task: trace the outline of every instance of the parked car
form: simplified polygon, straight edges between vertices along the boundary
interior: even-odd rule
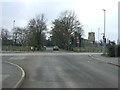
[[[53,51],[59,51],[59,47],[58,46],[54,46],[53,49]]]

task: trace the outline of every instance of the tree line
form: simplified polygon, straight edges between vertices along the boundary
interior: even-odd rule
[[[47,41],[46,38],[45,31],[47,31],[47,23],[46,18],[44,14],[41,14],[37,16],[34,18],[30,19],[26,27],[25,28],[15,27],[13,28],[11,32],[10,32],[6,29],[2,28],[1,33],[2,43],[3,47],[4,45],[19,46],[31,46],[36,47],[39,51],[44,45],[48,45],[48,43],[51,43],[51,45],[57,45],[62,48],[67,48],[73,46],[77,46],[76,40],[82,38],[83,32],[84,34],[83,26],[80,22],[76,15],[74,11],[71,11],[67,10],[63,12],[62,12],[56,20],[55,18],[52,22],[52,25],[50,34],[52,35],[50,37]]]
[[[26,27],[25,28],[15,27],[12,29],[11,33],[6,29],[2,29],[1,31],[2,45],[5,46],[5,45],[8,46],[8,45],[13,46],[32,46],[37,48],[38,50],[42,48],[44,45],[46,38],[44,31],[47,30],[46,19],[44,14],[41,14],[39,15],[34,18],[30,19]]]

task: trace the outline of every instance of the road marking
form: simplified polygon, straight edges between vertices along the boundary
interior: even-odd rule
[[[0,54],[1,57],[1,55],[4,56],[18,56],[19,54],[20,59],[21,58],[23,57],[20,57],[21,56],[23,56],[24,54],[24,56],[37,55],[84,55],[93,54],[97,54],[95,53],[78,53],[72,52],[74,53],[70,52],[30,52],[26,53],[4,53]],[[99,53],[98,52],[98,54],[99,54]]]
[[[6,79],[10,76],[9,74],[5,74],[1,75],[0,73],[0,82],[4,81]]]
[[[4,62],[12,65],[20,69],[22,73],[21,77],[14,87],[12,88],[17,88],[23,83],[25,76],[25,70],[24,72],[23,68],[16,64],[10,62],[4,61]]]
[[[25,59],[25,56],[20,57],[22,56],[17,56],[15,57],[11,57],[10,60],[21,60]]]

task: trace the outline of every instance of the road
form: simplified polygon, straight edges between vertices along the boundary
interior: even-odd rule
[[[118,88],[118,67],[112,65],[106,64],[106,63],[91,59],[92,58],[88,57],[88,53],[84,54],[85,53],[73,53],[62,51],[52,51],[52,49],[50,48],[46,48],[48,49],[44,52],[23,53],[11,54],[3,55],[2,61],[7,61],[20,65],[24,69],[26,73],[26,77],[24,82],[21,88]]]

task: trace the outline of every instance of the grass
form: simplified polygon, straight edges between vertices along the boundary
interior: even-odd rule
[[[101,56],[107,57],[111,57],[109,55],[105,54],[101,54]]]
[[[84,47],[78,48],[76,47],[72,49],[74,50],[72,51],[77,52],[102,52],[103,48],[101,47]]]
[[[2,51],[32,51],[31,48],[31,46],[2,46]],[[38,51],[44,51],[46,49],[44,48],[40,48],[42,49]]]
[[[106,57],[118,57],[119,59],[120,56],[110,56],[107,54],[101,54],[101,56]]]

